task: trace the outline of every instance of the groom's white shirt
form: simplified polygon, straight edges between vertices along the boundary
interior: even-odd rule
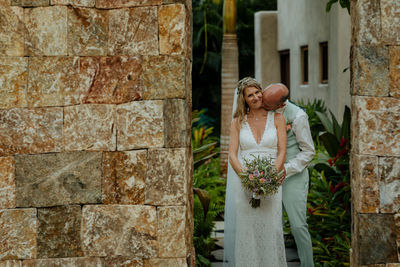
[[[290,160],[283,165],[286,171],[286,177],[290,176],[303,171],[311,161],[315,153],[314,143],[311,134],[310,127],[308,121],[308,116],[303,110],[299,110],[296,114],[296,116],[292,123],[291,128],[295,135],[297,141],[299,145],[300,152],[296,156],[296,157]]]

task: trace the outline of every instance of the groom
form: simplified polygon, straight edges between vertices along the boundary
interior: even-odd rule
[[[282,196],[284,209],[288,215],[292,233],[295,239],[301,264],[301,267],[314,267],[313,258],[312,244],[306,220],[306,214],[308,187],[309,179],[308,172],[306,168],[308,164],[312,159],[315,153],[314,145],[311,135],[307,114],[300,108],[287,100],[289,96],[289,89],[284,85],[279,83],[268,86],[263,93],[263,105],[266,110],[283,113],[287,126],[287,157],[284,169],[286,177],[282,186]]]

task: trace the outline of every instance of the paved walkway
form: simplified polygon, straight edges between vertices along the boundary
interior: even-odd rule
[[[214,255],[215,261],[211,263],[213,267],[222,267],[223,258],[224,250],[223,251],[224,245],[224,222],[222,221],[217,221],[215,225],[215,228],[212,234],[212,237],[215,238],[217,247],[218,249],[212,252],[213,257]],[[286,248],[286,256],[288,267],[299,267],[300,265],[296,249],[292,248]]]

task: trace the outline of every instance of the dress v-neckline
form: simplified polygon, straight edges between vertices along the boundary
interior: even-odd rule
[[[264,137],[266,130],[269,119],[270,114],[269,113],[268,111],[266,121],[265,123],[264,130],[261,136],[259,143],[258,144],[252,129],[249,123],[247,117],[247,113],[245,116],[247,125],[248,125],[250,131],[254,141],[257,144],[255,145],[260,145]]]

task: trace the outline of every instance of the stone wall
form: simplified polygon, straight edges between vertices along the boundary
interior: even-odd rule
[[[352,144],[351,159],[352,175],[351,179],[353,208],[352,243],[352,266],[370,266],[391,267],[400,266],[400,23],[400,2],[396,0],[351,0],[352,33],[352,64],[351,68],[352,108]]]
[[[191,109],[191,0],[0,0],[0,266],[192,266],[193,229],[192,161],[190,143]]]

